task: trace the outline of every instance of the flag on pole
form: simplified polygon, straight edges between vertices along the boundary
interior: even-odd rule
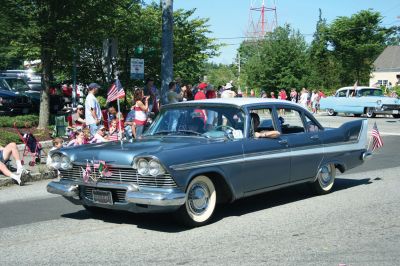
[[[89,163],[90,162],[87,162],[86,169],[81,168],[82,170],[82,174],[83,180],[86,184],[89,180],[89,178],[91,174],[91,169]]]
[[[119,79],[116,79],[115,83],[112,85],[108,92],[107,97],[107,103],[110,102],[114,101],[117,99],[122,98],[125,96],[125,92]]]
[[[383,140],[379,132],[375,121],[371,134],[372,140],[372,151],[379,148],[383,146]]]

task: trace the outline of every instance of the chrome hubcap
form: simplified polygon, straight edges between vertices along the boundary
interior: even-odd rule
[[[331,184],[333,180],[333,176],[331,166],[323,166],[320,171],[319,176],[319,181],[322,187],[325,188]]]
[[[210,193],[206,184],[202,183],[195,183],[190,189],[188,195],[188,204],[190,209],[192,213],[199,215],[203,213],[208,207],[209,203]]]

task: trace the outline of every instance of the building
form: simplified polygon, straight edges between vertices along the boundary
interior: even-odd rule
[[[400,85],[400,46],[388,46],[378,57],[374,62],[374,69],[371,75],[369,83],[370,86],[388,86],[390,85],[395,86],[396,84]]]

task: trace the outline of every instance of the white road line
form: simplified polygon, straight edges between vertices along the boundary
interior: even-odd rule
[[[400,136],[400,133],[395,133],[383,132],[381,131],[379,132],[381,136]],[[368,131],[368,134],[371,134],[371,131]]]

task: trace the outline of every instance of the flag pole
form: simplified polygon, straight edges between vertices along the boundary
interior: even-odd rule
[[[372,137],[371,135],[370,140],[368,146],[367,151],[370,151],[370,146],[373,138]]]
[[[119,97],[118,99],[117,97],[117,105],[118,111],[117,115],[118,117],[119,131],[118,136],[120,139],[122,144],[122,136],[121,121],[120,105]]]

